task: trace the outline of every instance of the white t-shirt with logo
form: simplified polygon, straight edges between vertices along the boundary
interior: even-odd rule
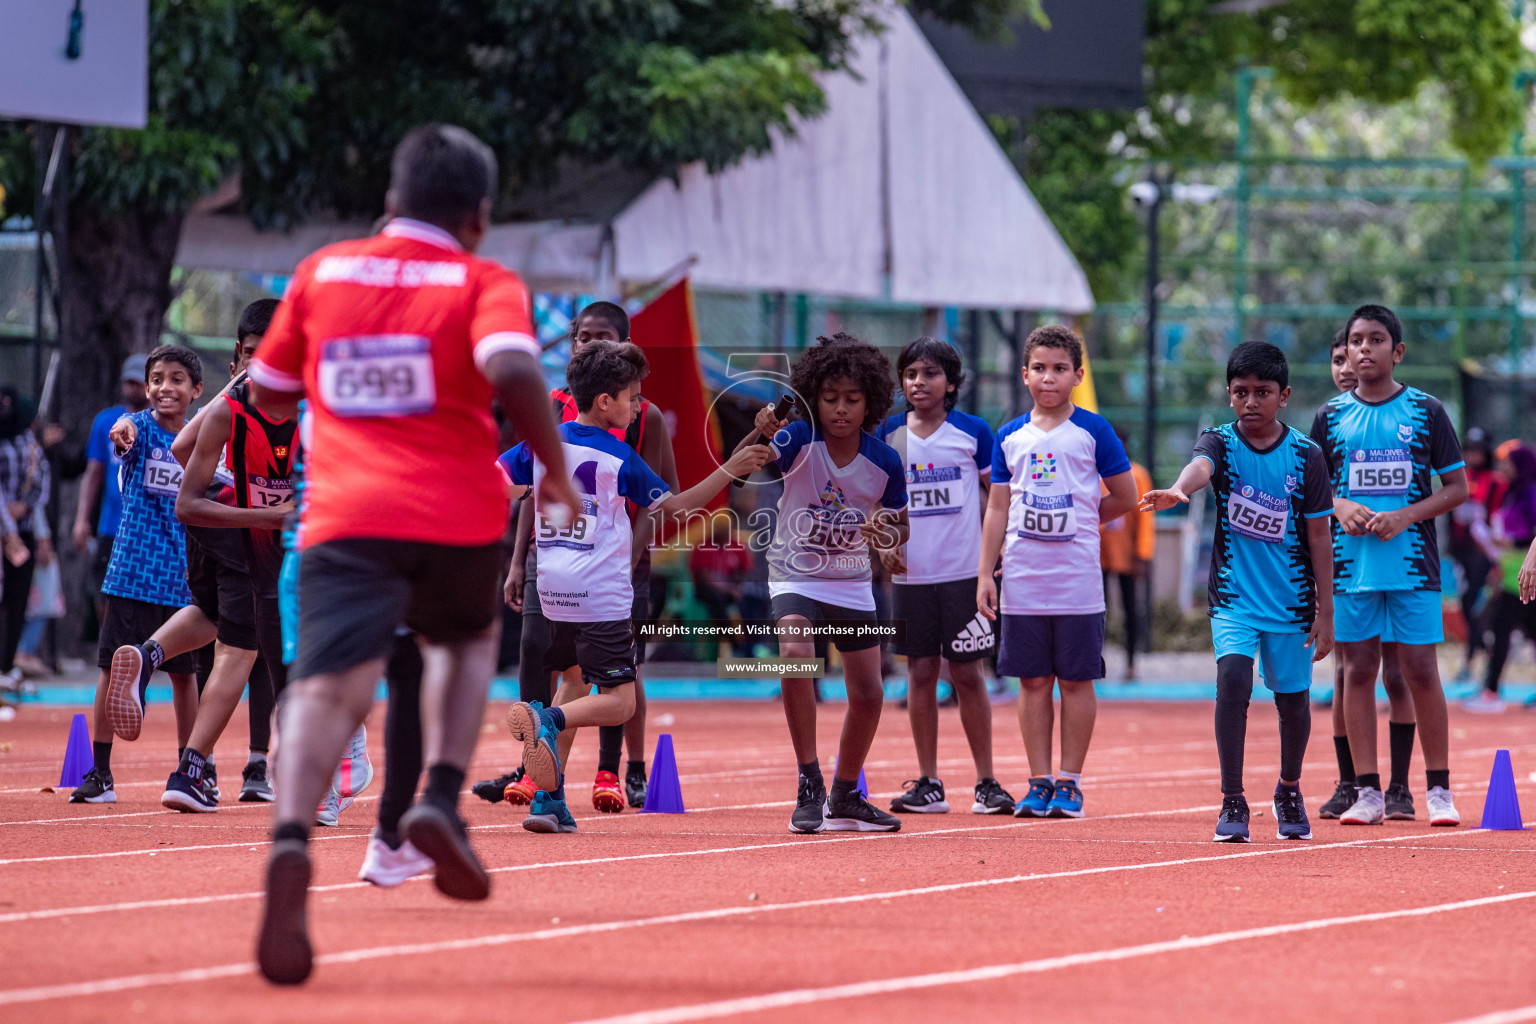
[[[770,596],[793,592],[825,603],[852,609],[874,610],[869,552],[859,528],[881,509],[897,511],[907,506],[907,494],[900,457],[896,451],[867,432],[860,435],[860,451],[846,467],[836,467],[818,431],[807,421],[796,421],[779,431],[772,440],[784,484],[773,540],[768,552]]]
[[[992,484],[1010,486],[1008,527],[1004,545],[1001,611],[1005,614],[1034,615],[1093,614],[1106,610],[1100,564],[1099,508],[1102,480],[1131,470],[1125,449],[1105,418],[1077,407],[1068,420],[1047,432],[1035,427],[1028,413],[1007,423],[998,432],[992,467]]]
[[[984,420],[954,409],[931,435],[923,439],[907,427],[907,413],[894,414],[880,427],[877,436],[897,451],[904,467],[909,504],[910,540],[903,550],[908,573],[892,577],[897,584],[934,584],[976,577],[981,545],[980,473],[990,471],[995,438]]]
[[[569,422],[559,425],[566,464],[582,504],[581,513],[559,528],[538,508],[536,492],[534,541],[537,545],[537,587],[544,616],[555,621],[592,622],[629,620],[632,613],[632,524],[626,508],[626,499],[645,509],[654,508],[671,495],[668,485],[626,444],[600,428]],[[537,486],[545,471],[524,443],[503,454],[498,461],[513,484]]]

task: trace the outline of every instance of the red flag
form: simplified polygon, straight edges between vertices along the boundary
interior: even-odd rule
[[[690,283],[684,277],[631,317],[631,340],[645,351],[651,370],[642,387],[642,394],[662,411],[672,437],[680,488],[686,489],[700,482],[718,467],[721,444],[718,424],[713,417],[698,357],[698,338]],[[723,496],[710,503],[711,509],[723,506]]]

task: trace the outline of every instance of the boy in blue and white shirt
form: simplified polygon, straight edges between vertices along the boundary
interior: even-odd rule
[[[805,661],[825,652],[825,644],[809,635],[813,627],[841,629],[832,639],[842,656],[848,703],[831,792],[824,783],[816,748],[816,695],[811,678],[782,678],[781,691],[799,773],[796,805],[789,828],[795,832],[899,830],[901,820],[869,804],[856,787],[879,721],[884,697],[879,638],[870,631],[877,624],[869,549],[873,544],[888,570],[902,572],[899,547],[907,538],[907,492],[900,454],[872,434],[889,411],[895,387],[887,358],[869,343],[839,333],[805,352],[791,370],[791,388],[807,404],[808,419],[789,423],[775,418],[772,406],[764,406],[756,420],[757,436],[771,436],[784,486],[768,557],[771,616],[779,631],[779,657]]]
[[[1255,651],[1262,660],[1264,681],[1274,693],[1280,728],[1281,766],[1273,800],[1278,839],[1309,840],[1312,836],[1298,782],[1310,732],[1311,665],[1327,655],[1332,645],[1330,518],[1334,502],[1322,450],[1307,437],[1276,419],[1290,396],[1285,355],[1272,344],[1251,341],[1235,348],[1227,364],[1228,393],[1238,421],[1205,431],[1195,447],[1194,456],[1171,489],[1149,491],[1141,500],[1144,511],[1169,509],[1209,483],[1216,499],[1217,517],[1208,591],[1217,665],[1216,735],[1224,799],[1213,839],[1219,842],[1249,842],[1249,809],[1242,789],[1247,711],[1251,699]]]
[[[1100,559],[1099,525],[1127,513],[1137,502],[1136,486],[1124,448],[1106,419],[1072,404],[1071,391],[1084,379],[1082,341],[1065,325],[1047,325],[1032,332],[1026,342],[1024,376],[1034,402],[1034,410],[1007,423],[998,431],[978,569],[977,606],[989,620],[999,615],[998,589],[993,574],[1000,551],[1003,559],[1002,634],[997,671],[1021,679],[1020,722],[1031,771],[1030,792],[1015,808],[1015,817],[1082,817],[1081,775],[1097,715],[1093,681],[1104,677],[1103,652],[1105,605]],[[1061,690],[1061,770],[1052,776],[1053,690],[1058,682]]]
[[[892,812],[943,813],[950,809],[937,769],[937,687],[941,659],[947,660],[977,775],[972,813],[1011,813],[1015,801],[993,778],[991,705],[981,660],[996,646],[992,626],[972,608],[981,543],[982,497],[990,480],[994,440],[986,421],[955,409],[964,375],[959,354],[946,342],[924,336],[904,347],[895,368],[908,408],[888,418],[876,434],[900,453],[908,489],[911,535],[903,551],[906,573],[893,575],[893,618],[905,624],[905,637],[893,645],[896,653],[906,656],[908,667],[907,707],[918,757],[919,778],[890,803]]]
[[[513,484],[533,487],[538,595],[551,628],[551,644],[545,655],[545,670],[559,673],[578,664],[585,682],[598,690],[553,708],[520,701],[508,709],[507,724],[514,737],[524,744],[523,766],[538,789],[530,806],[530,820],[539,819],[540,831],[571,832],[577,828],[565,802],[562,768],[578,726],[623,725],[634,713],[637,649],[631,618],[633,604],[632,559],[633,529],[625,501],[649,511],[675,515],[701,508],[733,478],[749,475],[770,460],[774,452],[766,445],[746,446],[698,485],[676,495],[630,446],[609,432],[632,422],[647,364],[634,346],[603,341],[584,345],[567,366],[567,385],[578,406],[578,418],[559,426],[567,464],[582,502],[581,514],[566,522],[550,518],[538,504],[539,483],[546,469],[522,443],[498,460]]]
[[[1357,788],[1357,802],[1338,819],[1345,824],[1380,824],[1386,811],[1377,765],[1377,727],[1374,694],[1383,638],[1396,642],[1401,670],[1413,700],[1427,776],[1427,802],[1431,825],[1454,826],[1461,822],[1449,786],[1447,712],[1435,647],[1444,637],[1440,609],[1440,564],[1435,519],[1467,500],[1467,475],[1455,431],[1439,401],[1421,390],[1395,382],[1393,370],[1405,355],[1401,324],[1393,311],[1377,304],[1358,307],[1346,322],[1347,350],[1356,388],[1329,401],[1318,411],[1311,434],[1324,453],[1333,476],[1338,527],[1334,542],[1335,630],[1344,671],[1344,712]],[[1432,475],[1441,476],[1442,488],[1432,491]]]

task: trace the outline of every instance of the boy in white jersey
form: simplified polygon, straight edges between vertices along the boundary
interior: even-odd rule
[[[912,535],[903,551],[907,572],[893,576],[893,619],[905,623],[905,638],[893,648],[908,659],[908,712],[921,773],[891,805],[892,812],[943,813],[950,809],[937,769],[938,710],[936,696],[941,658],[947,660],[977,774],[972,813],[1010,813],[1015,802],[992,775],[992,712],[981,660],[996,644],[990,625],[971,608],[977,582],[974,568],[980,556],[982,495],[990,479],[994,436],[985,421],[955,409],[964,375],[959,354],[945,341],[924,336],[905,346],[897,360],[897,374],[908,408],[883,422],[876,435],[897,450],[905,467]]]
[[[879,639],[866,632],[876,621],[869,547],[874,545],[888,571],[904,572],[899,546],[907,541],[907,491],[899,454],[871,433],[889,412],[895,387],[887,358],[866,342],[840,333],[804,353],[791,370],[791,389],[810,403],[809,419],[788,423],[776,418],[770,405],[758,412],[756,432],[772,438],[784,487],[768,557],[771,616],[780,630],[779,653],[784,660],[815,658],[823,644],[810,638],[812,626],[842,629],[832,640],[842,655],[848,707],[842,729],[835,777],[829,795],[816,751],[816,698],[813,679],[782,678],[781,693],[799,771],[797,802],[789,827],[795,832],[899,830],[901,820],[871,805],[858,791],[857,782],[877,728],[884,698]]]
[[[1095,679],[1103,678],[1104,606],[1098,526],[1125,514],[1137,503],[1137,490],[1125,449],[1106,420],[1071,403],[1071,392],[1084,379],[1082,341],[1065,325],[1037,327],[1026,341],[1024,376],[1035,405],[1032,411],[1004,425],[998,432],[978,570],[977,603],[981,614],[992,620],[1000,613],[994,566],[1002,552],[1002,630],[998,672],[1021,677],[1020,724],[1031,769],[1030,792],[1014,809],[1017,817],[1082,817],[1081,776],[1096,717]],[[1058,681],[1061,689],[1061,771],[1052,776],[1053,688]]]
[[[635,450],[609,432],[631,424],[646,363],[634,347],[603,341],[586,345],[570,360],[566,381],[580,411],[576,419],[558,427],[576,489],[582,496],[581,514],[564,523],[546,517],[537,502],[537,485],[545,470],[524,444],[504,454],[500,460],[513,484],[535,487],[538,594],[552,633],[544,668],[557,673],[579,664],[585,682],[598,690],[555,707],[520,701],[508,709],[507,724],[514,737],[524,744],[523,766],[537,789],[530,806],[529,820],[540,819],[546,832],[575,832],[576,824],[566,805],[561,768],[579,726],[621,725],[630,719],[635,707],[636,644],[630,619],[633,605],[632,562],[633,525],[626,510],[626,499],[647,510],[677,515],[703,506],[734,477],[750,475],[774,456],[768,445],[746,446],[701,483],[676,496]]]

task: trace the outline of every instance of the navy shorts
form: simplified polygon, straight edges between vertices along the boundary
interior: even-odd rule
[[[1072,682],[1103,679],[1106,673],[1102,654],[1105,634],[1105,613],[1066,615],[1002,615],[1002,632],[998,665],[998,675],[1018,677],[1022,679],[1051,677]]]

